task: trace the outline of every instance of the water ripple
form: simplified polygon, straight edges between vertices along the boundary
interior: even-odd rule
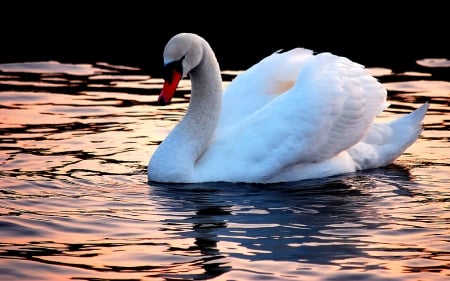
[[[449,121],[448,96],[450,89],[444,70],[446,62],[423,60],[424,70],[394,74],[390,69],[372,69],[388,89],[392,105],[382,118],[409,111],[425,100],[430,101],[430,112],[426,117],[422,137],[392,165],[379,169],[322,179],[271,185],[215,183],[193,185],[147,183],[146,168],[149,156],[184,114],[189,96],[189,82],[185,80],[173,104],[163,108],[154,106],[162,80],[150,77],[139,69],[102,63],[92,65],[45,62],[0,65],[0,278],[8,280],[299,280],[446,280],[450,275],[450,206]],[[238,72],[224,71],[225,85]]]

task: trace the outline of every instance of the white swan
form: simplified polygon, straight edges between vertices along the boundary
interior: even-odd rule
[[[283,182],[330,176],[389,165],[409,146],[417,139],[422,129],[422,122],[428,107],[428,103],[411,113],[391,122],[375,123],[374,118],[386,108],[387,92],[378,81],[367,73],[364,67],[345,58],[328,53],[313,54],[311,50],[298,48],[283,53],[277,52],[267,57],[235,78],[223,91],[220,68],[212,48],[202,37],[191,33],[180,33],[171,38],[164,49],[165,82],[158,100],[161,104],[170,103],[179,81],[188,74],[191,80],[191,98],[186,114],[156,150],[150,160],[148,168],[149,181],[181,183],[212,182],[216,181],[262,183]]]

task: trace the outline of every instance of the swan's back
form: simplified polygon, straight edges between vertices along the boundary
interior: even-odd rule
[[[221,118],[218,127],[224,127],[241,120],[257,110],[277,96],[285,92],[293,86],[305,61],[312,57],[313,53],[310,49],[296,48],[285,52],[276,52],[266,57],[259,62],[237,76],[233,80],[225,89],[223,95]]]

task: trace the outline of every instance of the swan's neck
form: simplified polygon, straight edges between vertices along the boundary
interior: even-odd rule
[[[222,95],[222,82],[219,66],[214,54],[208,45],[204,46],[203,57],[199,65],[190,72],[191,88],[191,93],[190,102],[186,114],[180,122],[172,131],[155,152],[149,165],[149,175],[151,179],[159,181],[176,182],[191,182],[195,180],[195,165],[197,160],[208,145],[214,134],[220,114]]]

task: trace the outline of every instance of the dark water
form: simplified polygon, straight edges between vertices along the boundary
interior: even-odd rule
[[[0,212],[0,280],[400,280],[450,280],[450,126],[448,60],[423,59],[411,71],[396,73],[386,68],[369,69],[387,87],[392,105],[382,117],[387,118],[413,110],[426,100],[431,103],[421,138],[391,166],[349,175],[294,183],[266,185],[238,184],[151,185],[147,183],[146,168],[149,157],[163,138],[185,113],[189,93],[189,82],[185,80],[172,106],[160,107],[155,105],[156,95],[161,87],[161,79],[153,78],[140,69],[127,66],[98,63],[94,65],[51,62],[0,64]],[[223,71],[225,83],[234,77],[235,72]]]

